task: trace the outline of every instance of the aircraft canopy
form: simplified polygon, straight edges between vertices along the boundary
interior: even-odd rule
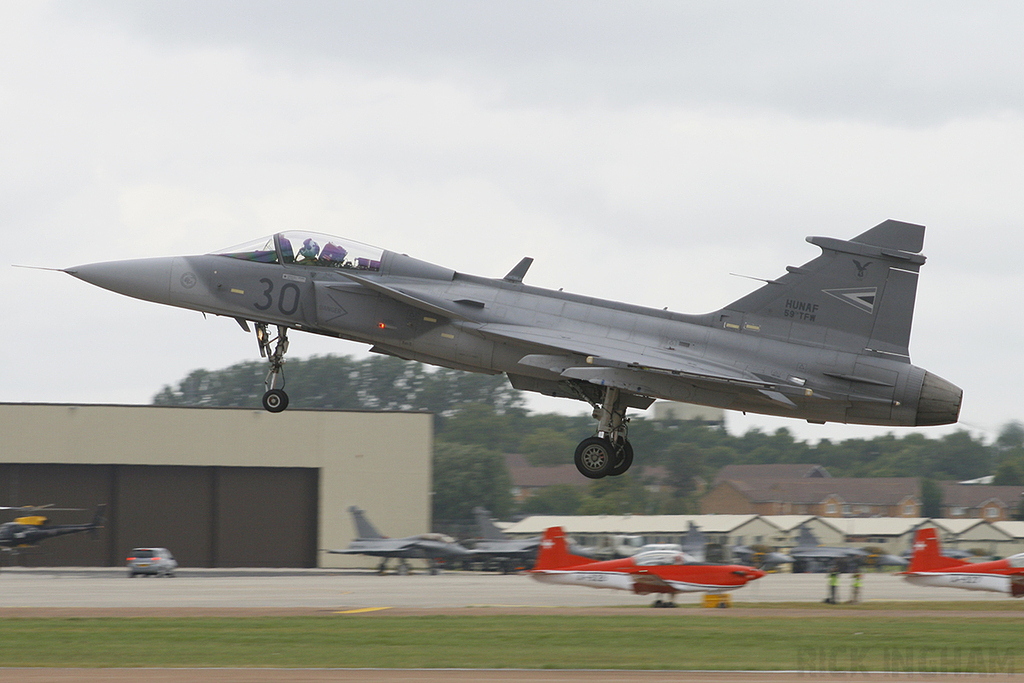
[[[233,258],[264,263],[277,263],[324,267],[345,268],[375,272],[381,269],[382,249],[351,240],[322,234],[302,231],[287,231],[234,246],[214,253]]]
[[[639,553],[634,556],[634,565],[639,566],[680,565],[694,563],[694,559],[690,556],[683,552],[670,550],[652,550]]]

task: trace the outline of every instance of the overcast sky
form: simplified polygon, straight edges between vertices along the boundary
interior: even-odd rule
[[[57,273],[16,269],[9,264],[63,267],[103,260],[209,252],[288,228],[341,235],[478,275],[501,277],[525,254],[536,258],[528,283],[691,314],[715,310],[758,286],[731,273],[771,279],[821,253],[803,240],[808,234],[849,238],[890,217],[928,226],[911,349],[913,361],[965,389],[961,426],[990,440],[1007,421],[1022,420],[1024,195],[1024,4],[1017,2],[650,2],[559,1],[475,2],[44,1],[0,0],[0,283],[4,358],[0,402],[144,403],[195,368],[215,369],[258,357],[257,345],[231,321],[127,299]],[[891,431],[729,414],[731,430],[790,428],[803,439],[860,437]],[[290,355],[365,354],[366,346],[295,333]],[[585,404],[546,399],[536,409],[584,412]]]

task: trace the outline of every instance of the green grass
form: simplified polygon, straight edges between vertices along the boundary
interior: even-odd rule
[[[837,670],[1014,672],[1024,670],[1017,665],[1020,625],[1016,619],[953,619],[923,614],[909,617],[862,613],[848,620],[839,612],[829,617],[755,617],[712,614],[708,611],[678,610],[639,616],[418,616],[400,617],[347,615],[271,618],[17,618],[0,621],[0,662],[7,667],[262,667],[504,668]]]
[[[833,606],[803,601],[781,602],[733,602],[733,608],[785,610],[825,609],[830,612],[889,611],[894,610],[922,612],[933,611],[949,611],[966,612],[969,617],[971,612],[1015,612],[1024,615],[1024,600],[1004,600],[951,601],[895,601],[871,600],[852,605],[843,603]],[[695,603],[686,606],[701,607]]]

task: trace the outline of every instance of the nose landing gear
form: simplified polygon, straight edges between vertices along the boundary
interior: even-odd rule
[[[277,388],[277,383],[280,375],[281,386],[284,387],[283,368],[288,347],[287,327],[277,326],[277,337],[271,339],[267,324],[256,322],[255,327],[255,333],[262,357],[267,358],[270,366],[265,382],[266,391],[262,398],[263,407],[268,411],[274,413],[282,412],[288,407],[289,401],[287,393],[281,388]]]

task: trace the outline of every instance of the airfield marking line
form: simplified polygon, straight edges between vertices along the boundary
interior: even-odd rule
[[[372,612],[385,610],[393,608],[390,606],[384,606],[382,607],[370,607],[353,609],[349,610],[335,611],[334,614],[355,614]]]

